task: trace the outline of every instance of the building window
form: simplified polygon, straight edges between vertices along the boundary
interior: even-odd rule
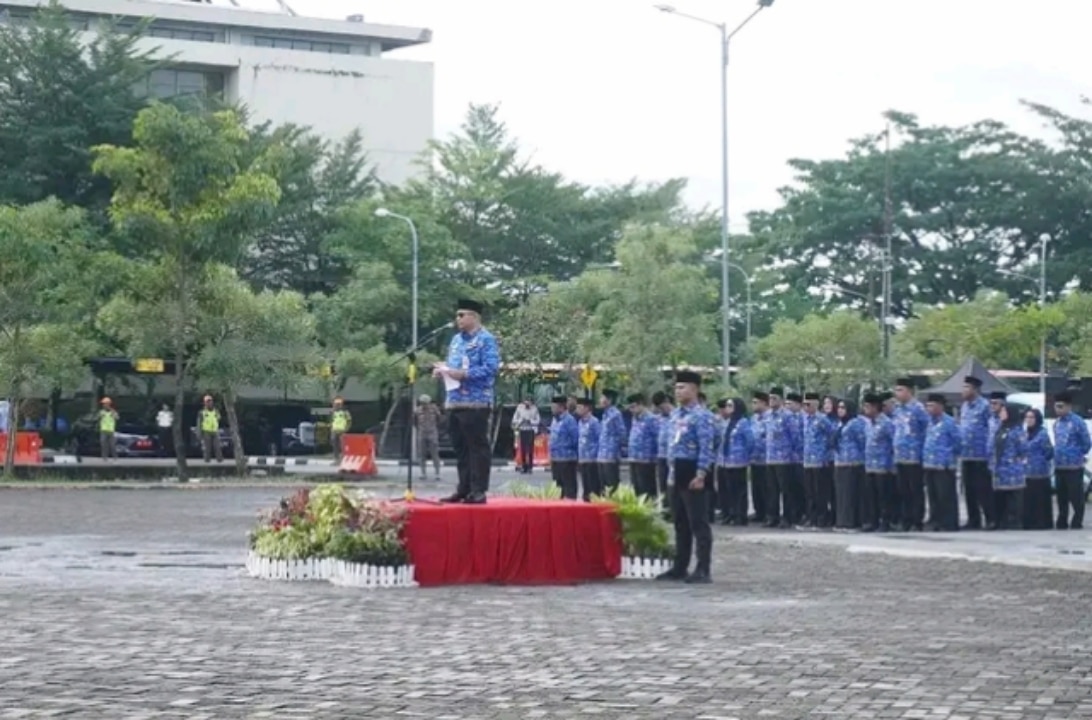
[[[152,97],[158,99],[166,99],[187,96],[223,97],[225,81],[222,73],[183,69],[158,69],[149,74],[148,78],[134,89],[138,95]]]
[[[211,31],[152,26],[148,31],[148,36],[161,38],[205,42],[217,42],[216,32]]]
[[[254,42],[255,46],[332,54],[350,54],[350,48],[349,44],[323,41],[316,41],[266,36],[254,36]]]

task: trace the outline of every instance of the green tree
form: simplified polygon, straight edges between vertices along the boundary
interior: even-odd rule
[[[174,106],[155,104],[139,113],[133,128],[133,147],[96,146],[94,170],[115,183],[109,214],[117,232],[139,239],[150,248],[154,259],[141,268],[139,286],[128,289],[122,299],[147,311],[138,325],[144,342],[157,338],[160,350],[171,354],[176,363],[175,417],[182,417],[189,367],[204,340],[199,333],[197,300],[214,264],[237,266],[254,231],[269,221],[281,193],[275,179],[265,168],[276,164],[276,146],[256,158],[248,157],[249,137],[237,114],[231,111],[187,115]],[[185,445],[179,423],[174,429],[180,478],[186,477]]]
[[[110,195],[109,183],[92,175],[91,147],[100,144],[124,144],[130,136],[133,120],[146,101],[132,90],[157,64],[152,53],[138,49],[143,27],[123,33],[107,21],[87,40],[72,26],[69,14],[54,0],[33,14],[29,23],[0,23],[0,158],[0,201],[23,205],[51,197],[97,212],[106,209]]]
[[[51,390],[76,376],[82,368],[81,341],[68,306],[65,290],[80,243],[86,233],[83,213],[77,209],[65,208],[55,199],[21,208],[0,206],[0,317],[0,375],[5,381],[4,394],[11,404],[10,428],[19,428],[19,410],[22,399],[35,389]],[[5,473],[10,474],[14,464],[14,442],[9,442],[4,460]]]

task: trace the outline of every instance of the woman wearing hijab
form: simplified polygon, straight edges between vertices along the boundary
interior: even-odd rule
[[[1023,528],[1030,530],[1049,530],[1053,528],[1051,497],[1051,482],[1054,448],[1048,432],[1044,429],[1042,412],[1033,408],[1027,410],[1023,417],[1027,436],[1026,488],[1024,492]]]
[[[834,474],[835,520],[835,527],[839,529],[856,529],[860,527],[858,508],[860,501],[860,484],[864,469],[866,434],[865,420],[857,416],[855,404],[847,400],[840,400],[836,408],[838,425],[832,440],[835,462]]]
[[[727,401],[725,408],[729,414],[725,423],[718,453],[718,495],[721,500],[722,523],[726,525],[746,526],[748,522],[748,507],[747,476],[754,445],[754,438],[750,420],[747,417],[747,406],[741,398],[733,398]]]
[[[989,460],[993,477],[995,520],[986,529],[1021,529],[1023,525],[1023,496],[1026,485],[1026,465],[1028,449],[1028,439],[1026,430],[1021,422],[1022,414],[1019,407],[1007,402],[1001,409],[998,416],[1000,422],[994,437],[993,454]]]

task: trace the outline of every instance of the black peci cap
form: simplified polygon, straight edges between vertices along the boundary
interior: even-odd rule
[[[699,373],[691,371],[677,371],[675,375],[675,382],[680,383],[688,383],[700,386],[702,381],[701,375]]]
[[[896,379],[895,384],[896,387],[902,387],[908,389],[913,390],[915,386],[913,379],[906,377]]]
[[[578,398],[576,402],[578,406],[593,407],[595,402],[589,398]]]
[[[820,398],[820,394],[816,393],[809,392],[804,394],[804,400],[809,401],[818,401]]]
[[[758,400],[764,402],[769,402],[770,396],[767,392],[757,391],[753,393],[753,399]]]
[[[566,396],[560,395],[558,396],[553,396],[551,400],[552,404],[567,405],[568,399]]]
[[[642,393],[636,393],[629,395],[626,399],[626,404],[642,404],[642,405],[646,403],[646,396]]]
[[[942,394],[936,393],[932,393],[927,395],[927,402],[936,403],[942,405],[946,405],[946,397]]]
[[[888,390],[883,392],[879,393],[879,395],[881,402],[887,402],[894,399],[894,394]]]
[[[1007,399],[1007,393],[1000,391],[994,391],[989,394],[989,400],[998,400],[1003,401]]]
[[[864,395],[863,400],[864,404],[874,405],[878,406],[883,404],[883,400],[881,395],[874,393],[869,393]]]
[[[983,381],[977,377],[971,376],[964,376],[964,383],[979,388],[983,385]]]
[[[657,391],[652,395],[651,402],[654,405],[658,406],[668,401],[668,396],[665,392],[661,391]]]
[[[468,311],[473,312],[479,315],[483,314],[483,306],[481,303],[471,299],[459,299],[457,302],[457,311]]]
[[[785,399],[790,401],[797,402],[803,402],[803,396],[797,393],[788,393],[785,397]]]
[[[770,387],[769,394],[771,396],[784,397],[784,389],[778,386]]]

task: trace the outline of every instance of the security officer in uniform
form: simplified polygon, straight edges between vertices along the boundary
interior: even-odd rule
[[[335,463],[340,463],[343,454],[342,443],[343,435],[347,433],[350,429],[352,421],[352,417],[349,411],[344,408],[344,400],[339,397],[334,399],[331,417],[331,443],[335,459]]]
[[[223,452],[220,440],[220,415],[214,404],[212,396],[206,395],[203,400],[204,404],[198,414],[199,431],[202,442],[203,462],[210,462],[214,452],[218,463],[223,461]]]
[[[698,399],[701,378],[699,374],[691,371],[678,371],[676,375],[675,395],[678,405],[667,421],[670,425],[668,455],[671,478],[669,491],[671,498],[675,530],[676,554],[674,566],[656,579],[663,581],[684,581],[691,584],[705,584],[711,582],[712,533],[709,521],[710,492],[706,484],[712,482],[708,471],[714,464],[714,426],[713,415]],[[697,566],[694,572],[688,574],[691,556],[696,543]]]

